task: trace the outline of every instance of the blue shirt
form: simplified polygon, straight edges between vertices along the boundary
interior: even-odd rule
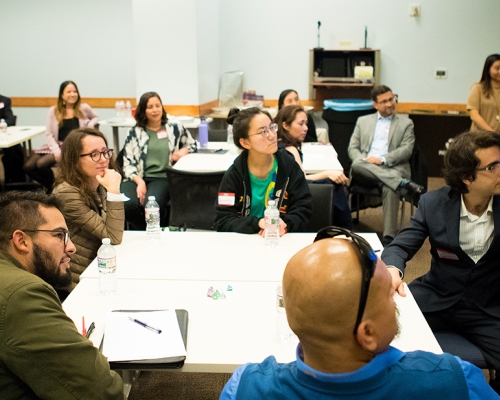
[[[405,353],[395,348],[391,347],[385,352],[376,356],[373,360],[358,370],[351,372],[339,374],[328,374],[315,370],[304,363],[302,356],[302,349],[299,343],[297,348],[296,357],[296,366],[297,370],[308,376],[313,378],[318,381],[318,387],[322,382],[333,383],[349,383],[362,386],[364,382],[380,373],[381,371],[390,369],[398,364],[405,355],[412,355],[412,353]],[[487,383],[480,369],[467,362],[455,357],[459,364],[465,379],[470,400],[500,399],[500,398]],[[220,400],[235,400],[242,375],[247,367],[253,364],[247,364],[236,369],[231,378],[225,386],[220,396]]]
[[[377,119],[374,136],[371,145],[368,156],[373,156],[379,158],[387,154],[388,152],[389,133],[392,119],[392,115],[389,117],[383,117],[377,112]]]

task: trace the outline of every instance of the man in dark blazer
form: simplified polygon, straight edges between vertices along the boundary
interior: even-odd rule
[[[377,113],[360,117],[357,122],[347,150],[352,161],[351,174],[352,179],[364,186],[381,187],[384,218],[383,238],[382,242],[384,246],[390,243],[398,232],[399,188],[406,188],[412,194],[419,194],[423,191],[422,187],[411,181],[411,174],[409,162],[415,142],[413,122],[406,116],[396,114],[396,99],[391,89],[385,85],[374,86],[371,95]]]
[[[430,241],[432,258],[429,272],[411,283],[410,288],[432,331],[455,331],[468,339],[481,349],[486,360],[497,371],[497,377],[491,386],[500,394],[500,293],[500,134],[486,131],[464,133],[456,137],[446,153],[444,175],[448,186],[421,196],[418,209],[409,227],[401,231],[392,243],[382,252],[382,260],[388,265],[393,281],[393,286],[401,295],[405,295],[401,279],[405,269],[405,265],[421,247],[427,237]]]
[[[4,166],[5,183],[22,182],[26,179],[23,171],[24,153],[21,145],[17,145],[3,149],[3,153],[2,162]],[[16,121],[15,117],[12,111],[10,98],[0,95],[0,119],[4,119],[8,126],[14,126]]]

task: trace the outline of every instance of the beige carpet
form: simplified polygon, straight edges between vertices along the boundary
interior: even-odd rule
[[[142,372],[138,379],[134,384],[129,397],[130,400],[154,399],[203,400],[217,400],[224,385],[230,377],[230,374],[210,373],[186,373],[155,371],[153,372]],[[404,280],[408,283],[427,272],[430,264],[430,246],[427,240],[424,245],[407,266]],[[381,237],[383,222],[382,207],[360,211],[360,224],[354,228],[359,232],[377,232]],[[444,186],[444,180],[440,178],[429,178],[429,191]],[[407,205],[405,225],[410,223],[410,206]]]

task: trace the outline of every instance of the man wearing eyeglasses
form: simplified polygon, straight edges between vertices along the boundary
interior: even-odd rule
[[[315,243],[298,252],[287,264],[283,278],[284,303],[289,324],[300,340],[296,354],[296,362],[280,365],[272,355],[259,364],[246,364],[236,370],[220,396],[220,400],[241,399],[399,399],[411,400],[432,399],[495,399],[499,398],[487,384],[480,369],[448,354],[438,355],[421,351],[406,353],[389,346],[398,331],[396,311],[391,277],[384,263],[377,258],[367,242],[362,238],[341,228],[331,227],[319,231]],[[335,238],[343,233],[352,240]]]
[[[0,399],[5,400],[42,398],[47,399],[123,399],[123,383],[118,374],[110,370],[107,361],[87,338],[82,336],[64,312],[54,288],[66,287],[71,281],[70,260],[76,249],[69,237],[67,227],[61,211],[61,204],[55,196],[48,196],[40,192],[9,192],[0,197]]]
[[[497,378],[489,383],[500,394],[500,179],[500,134],[486,131],[464,133],[454,138],[445,156],[444,177],[448,186],[422,196],[416,214],[409,227],[403,230],[383,252],[382,259],[387,265],[396,267],[389,269],[393,277],[393,289],[405,296],[401,280],[406,264],[429,237],[432,258],[429,272],[411,283],[410,288],[432,331],[453,331],[463,336],[480,348],[489,367],[497,371]]]
[[[377,113],[360,117],[357,122],[348,147],[348,154],[352,161],[351,174],[352,179],[363,186],[382,188],[382,200],[384,217],[383,238],[382,243],[385,247],[392,241],[398,232],[399,190],[403,188],[414,196],[419,196],[425,188],[411,181],[411,173],[409,161],[414,147],[414,124],[408,117],[396,114],[396,101],[395,96],[390,88],[384,85],[374,86],[371,95]]]

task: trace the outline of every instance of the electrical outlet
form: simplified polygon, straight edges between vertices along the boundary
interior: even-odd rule
[[[435,74],[434,72],[435,79],[447,79],[448,75],[448,71],[447,70],[442,68],[437,68],[439,69],[435,69]]]
[[[410,17],[420,17],[421,15],[421,5],[419,4],[410,4],[409,7],[409,13]]]

